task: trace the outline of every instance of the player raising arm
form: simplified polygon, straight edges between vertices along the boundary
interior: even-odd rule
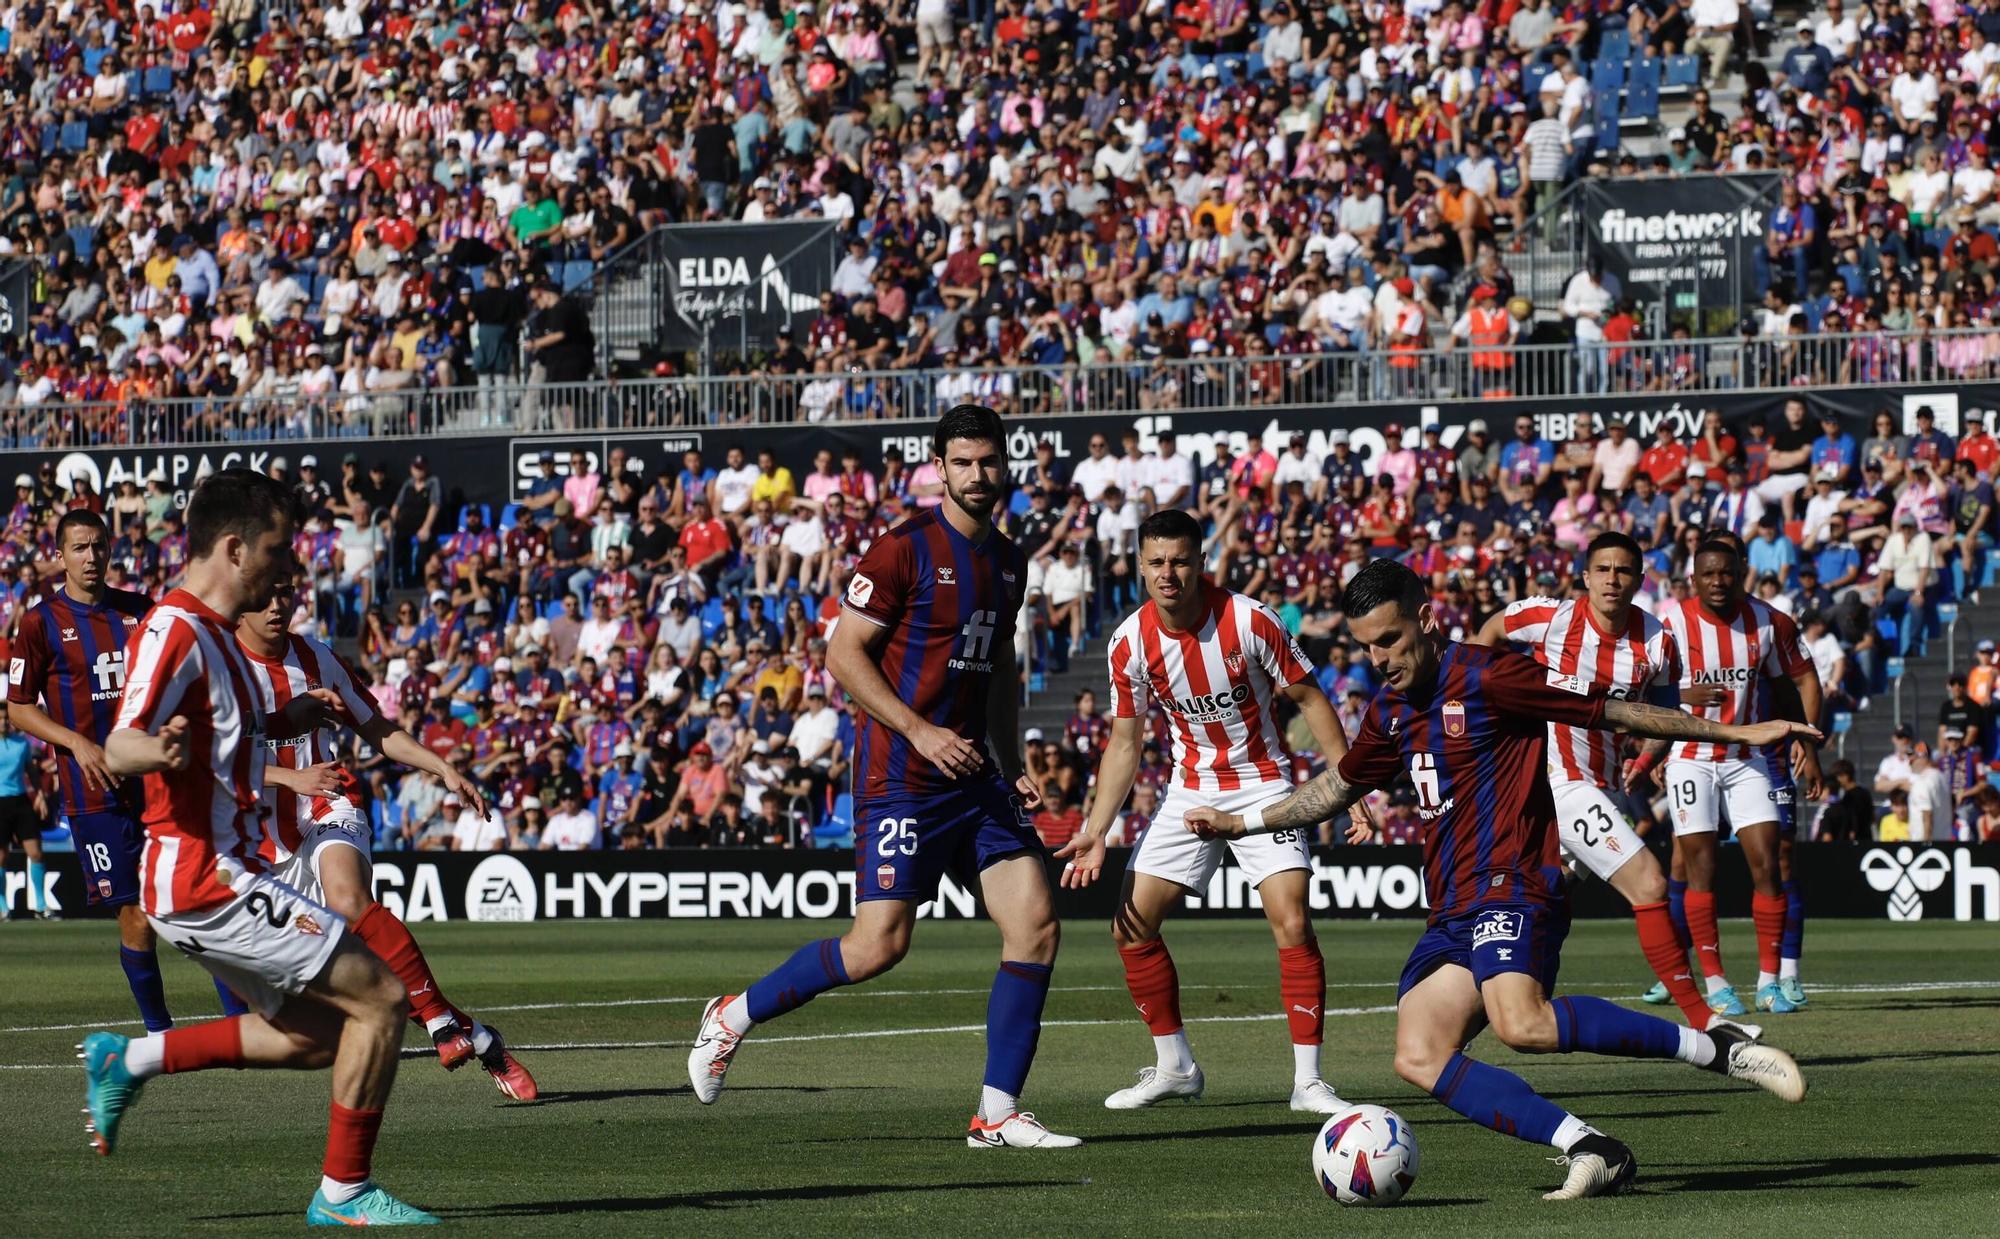
[[[1790,1102],[1803,1099],[1806,1084],[1792,1057],[1724,1021],[1698,1032],[1589,996],[1552,997],[1569,916],[1554,809],[1543,764],[1547,724],[1725,743],[1766,744],[1816,732],[1798,723],[1727,726],[1654,705],[1550,686],[1545,668],[1514,653],[1444,641],[1421,578],[1394,560],[1378,559],[1355,576],[1342,596],[1348,623],[1385,679],[1343,761],[1275,805],[1238,814],[1202,807],[1187,812],[1190,830],[1227,837],[1310,826],[1348,808],[1364,793],[1408,773],[1426,826],[1424,870],[1431,915],[1400,980],[1395,1064],[1399,1075],[1474,1122],[1561,1150],[1568,1162],[1567,1181],[1547,1198],[1570,1199],[1624,1190],[1637,1171],[1631,1150],[1543,1097],[1517,1075],[1467,1058],[1461,1049],[1488,1023],[1505,1044],[1521,1052],[1585,1052],[1683,1061],[1757,1084]]]
[[[402,1203],[370,1182],[372,1153],[395,1072],[407,997],[395,975],[348,931],[344,919],[274,878],[260,852],[263,759],[256,746],[266,723],[233,629],[241,614],[267,606],[277,583],[295,574],[293,498],[285,486],[246,468],[216,472],[197,488],[188,507],[187,584],[163,597],[128,650],[128,681],[105,753],[113,778],[145,777],[141,903],[156,933],[245,998],[255,1012],[132,1039],[106,1030],[90,1034],[80,1048],[86,1065],[89,1130],[99,1153],[111,1154],[125,1113],[152,1076],[222,1068],[332,1069],[333,1093],[322,1182],[306,1213],[311,1224],[435,1224],[436,1217]]]
[[[697,1099],[714,1103],[742,1039],[757,1025],[787,1013],[827,990],[877,976],[900,961],[909,948],[918,906],[934,897],[945,870],[971,862],[1002,941],[1002,958],[988,1005],[985,1085],[966,1140],[974,1149],[1074,1147],[1080,1140],[1052,1133],[1018,1103],[1035,1054],[1059,934],[1041,844],[1024,814],[1040,801],[1018,752],[1018,676],[1012,637],[1026,582],[1026,558],[991,522],[1006,479],[1005,432],[998,414],[980,405],[958,405],[941,418],[934,433],[934,465],[945,483],[946,499],[874,540],[850,581],[828,658],[829,670],[860,708],[853,773],[857,848],[856,917],[848,934],[809,944],[745,991],[709,1002],[688,1065]]]
[[[500,1092],[518,1100],[535,1100],[536,1082],[507,1049],[500,1035],[445,1000],[413,935],[396,916],[372,898],[370,854],[371,834],[354,774],[337,764],[327,727],[316,723],[274,730],[263,742],[268,756],[264,802],[270,812],[262,854],[281,881],[343,916],[354,935],[397,974],[411,998],[410,1018],[429,1032],[441,1063],[449,1072],[476,1055]],[[266,710],[281,711],[296,698],[326,688],[338,696],[337,718],[387,759],[434,774],[449,794],[463,798],[482,817],[489,810],[477,786],[443,758],[378,713],[346,664],[323,641],[287,631],[296,596],[289,579],[276,588],[268,606],[244,614],[235,631]]]
[[[1099,762],[1090,814],[1081,831],[1055,855],[1069,861],[1060,880],[1065,887],[1089,886],[1102,872],[1106,834],[1124,804],[1139,764],[1147,701],[1156,701],[1172,722],[1175,783],[1128,865],[1121,905],[1112,927],[1134,1004],[1153,1034],[1158,1062],[1139,1071],[1139,1083],[1106,1098],[1110,1109],[1137,1109],[1171,1098],[1198,1098],[1206,1080],[1192,1056],[1181,1015],[1177,970],[1159,930],[1168,914],[1186,895],[1202,893],[1222,860],[1223,841],[1199,839],[1180,828],[1181,814],[1196,804],[1236,810],[1275,801],[1291,787],[1290,762],[1277,727],[1275,695],[1281,691],[1299,707],[1330,765],[1346,752],[1345,735],[1302,653],[1271,609],[1201,578],[1201,528],[1187,512],[1169,508],[1149,516],[1137,529],[1140,569],[1149,600],[1122,623],[1110,641],[1112,735]],[[1311,870],[1307,831],[1298,829],[1236,840],[1228,844],[1260,897],[1279,952],[1280,996],[1295,1052],[1291,1109],[1332,1115],[1346,1106],[1320,1075],[1326,971],[1310,922],[1307,894]],[[1366,837],[1365,818],[1354,829]]]

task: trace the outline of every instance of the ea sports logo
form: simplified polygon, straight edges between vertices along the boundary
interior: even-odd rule
[[[467,919],[476,922],[533,922],[538,911],[538,893],[533,875],[520,860],[506,854],[494,854],[481,861],[473,870],[467,882],[465,897]]]
[[[1922,894],[1940,889],[1952,869],[1952,862],[1944,851],[1927,849],[1919,853],[1906,845],[1892,851],[1885,848],[1872,848],[1861,857],[1860,865],[1864,876],[1872,888],[1889,895],[1887,914],[1892,921],[1910,921],[1922,919],[1924,912]]]

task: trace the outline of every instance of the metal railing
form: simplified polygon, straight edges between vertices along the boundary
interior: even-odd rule
[[[308,394],[293,390],[256,396],[0,406],[0,448],[37,449],[109,446],[170,446],[351,438],[400,438],[569,431],[612,432],[706,426],[930,419],[960,401],[986,403],[1009,415],[1322,406],[1339,403],[1525,399],[1831,386],[1948,383],[2000,379],[2000,329],[1945,332],[1853,334],[1533,346],[1381,352],[1353,351],[1254,357],[1205,357],[1066,366],[601,380],[570,385],[519,384]]]

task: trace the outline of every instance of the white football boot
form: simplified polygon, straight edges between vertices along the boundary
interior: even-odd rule
[[[1170,1073],[1154,1065],[1139,1070],[1137,1084],[1114,1093],[1105,1099],[1106,1108],[1116,1110],[1131,1110],[1145,1108],[1163,1101],[1179,1098],[1191,1102],[1201,1097],[1205,1088],[1205,1080],[1199,1065],[1193,1065],[1187,1074]]]

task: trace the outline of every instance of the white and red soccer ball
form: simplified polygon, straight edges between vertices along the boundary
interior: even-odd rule
[[[1419,1166],[1419,1149],[1409,1124],[1393,1111],[1379,1105],[1364,1104],[1351,1106],[1329,1118],[1315,1137],[1311,1158],[1315,1176],[1326,1194],[1344,1205],[1378,1206],[1392,1204],[1402,1198],[1415,1181]]]

